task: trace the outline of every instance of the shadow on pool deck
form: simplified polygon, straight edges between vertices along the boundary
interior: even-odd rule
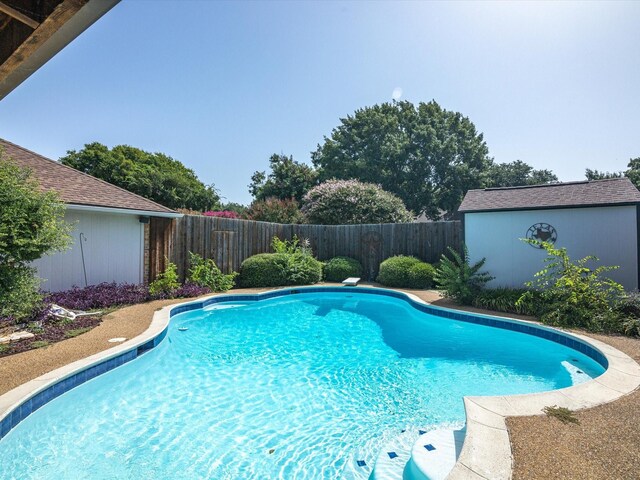
[[[507,419],[514,458],[513,479],[637,479],[640,471],[640,429],[637,424],[640,413],[640,391],[636,391],[614,402],[578,412],[579,425],[561,423],[554,418],[544,416],[526,417],[512,417]],[[82,335],[46,347],[17,354],[0,359],[0,395],[49,371],[114,346],[106,341],[115,337],[133,338],[147,329],[155,311],[164,306],[186,300],[157,301],[126,307],[106,315],[101,325]],[[589,335],[617,348],[640,362],[640,340],[617,336]],[[435,291],[413,290],[403,290],[435,305],[488,314],[494,313],[471,307],[459,307]],[[256,293],[274,289],[236,289],[228,293]],[[529,316],[507,315],[514,318],[533,320]],[[364,282],[362,286],[377,286],[376,284]]]

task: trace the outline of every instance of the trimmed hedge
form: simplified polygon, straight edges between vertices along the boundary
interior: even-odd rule
[[[408,283],[407,288],[422,289],[428,289],[433,287],[434,283],[435,268],[431,264],[424,262],[420,262],[410,267],[408,273]]]
[[[322,263],[309,255],[297,253],[291,254],[277,253],[260,254],[247,258],[242,264],[240,270],[239,284],[243,287],[264,287],[294,285],[305,285],[317,283],[322,280]]]
[[[265,253],[252,256],[243,261],[240,268],[239,284],[243,287],[266,287],[287,285],[288,254],[278,254],[280,253],[268,254]]]
[[[383,285],[391,287],[425,289],[432,287],[435,270],[433,266],[412,256],[398,255],[387,259],[380,264],[379,274],[376,280]]]
[[[362,264],[354,258],[342,256],[338,256],[326,261],[324,267],[324,276],[326,281],[336,282],[340,282],[350,277],[360,277],[362,274]]]

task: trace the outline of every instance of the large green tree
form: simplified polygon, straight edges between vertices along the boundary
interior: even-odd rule
[[[294,161],[292,156],[274,154],[269,158],[271,172],[267,175],[266,171],[256,171],[251,178],[251,183],[249,186],[249,191],[255,200],[265,200],[268,198],[276,198],[282,200],[290,199],[292,198],[299,202],[302,198],[317,182],[317,172],[310,166],[306,164]]]
[[[477,132],[474,124],[460,113],[445,110],[434,101],[414,105],[407,101],[379,104],[361,109],[343,119],[312,155],[313,164],[318,168],[321,181],[333,178],[342,179],[353,179],[381,185],[383,189],[399,196],[408,208],[418,214],[424,212],[428,217],[437,218],[444,212],[454,212],[468,189],[482,187],[485,172],[492,163],[482,134]]]
[[[558,182],[557,176],[551,171],[546,169],[542,170],[537,170],[521,160],[517,160],[509,163],[492,164],[488,169],[486,173],[485,187],[508,187],[528,185],[534,185]]]
[[[66,156],[60,158],[60,162],[161,204],[170,208],[182,208],[196,210],[217,210],[220,206],[220,198],[213,185],[207,186],[200,181],[192,170],[186,167],[179,161],[162,153],[152,153],[133,147],[125,145],[116,146],[111,149],[97,142],[84,145],[84,149],[68,151]]]
[[[63,220],[65,206],[54,192],[42,192],[29,170],[19,167],[0,150],[0,319],[9,317],[18,320],[28,317],[41,299],[39,292],[40,282],[29,263],[50,252],[64,249],[70,244],[71,238],[69,234],[71,226]]]

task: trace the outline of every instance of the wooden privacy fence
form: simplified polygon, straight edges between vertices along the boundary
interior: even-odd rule
[[[295,235],[301,239],[308,239],[315,256],[320,260],[326,260],[336,256],[349,256],[357,259],[364,265],[363,278],[373,280],[377,276],[379,264],[388,257],[401,254],[413,255],[427,262],[436,262],[449,246],[460,251],[462,244],[462,229],[460,221],[395,224],[338,225],[294,225],[200,216],[186,215],[175,220],[168,234],[152,236],[150,275],[152,280],[164,267],[164,256],[177,265],[179,274],[183,279],[188,269],[188,252],[196,253],[205,258],[212,258],[225,273],[238,271],[243,260],[255,254],[271,252],[271,241],[274,236],[289,240]]]

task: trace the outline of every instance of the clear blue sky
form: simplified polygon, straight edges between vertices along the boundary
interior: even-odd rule
[[[483,134],[496,162],[522,160],[538,168],[551,168],[563,181],[584,179],[584,168],[623,170],[630,157],[640,156],[640,2],[566,3],[272,2],[154,1],[124,0],[0,103],[0,136],[55,159],[94,140],[109,145],[126,144],[171,155],[193,169],[205,183],[214,183],[227,200],[249,203],[247,185],[254,170],[265,170],[271,153],[292,154],[296,160],[310,162],[310,153],[339,123],[339,119],[362,107],[391,100],[394,89],[403,89],[401,98],[415,102],[435,100],[444,108],[464,113]]]

